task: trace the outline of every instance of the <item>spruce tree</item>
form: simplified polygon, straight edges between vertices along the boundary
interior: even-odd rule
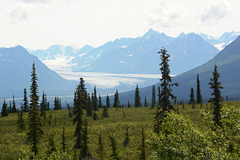
[[[108,111],[108,107],[104,105],[104,108],[102,113],[102,117],[106,118],[109,117]]]
[[[195,108],[195,99],[194,92],[193,88],[191,88],[190,93],[190,97],[189,104],[192,104],[192,108]]]
[[[48,112],[50,109],[50,103],[48,101],[47,110]]]
[[[61,147],[62,145],[61,149],[63,153],[64,152],[66,151],[66,141],[65,143],[66,139],[65,133],[65,129],[63,126],[62,137]]]
[[[116,160],[119,160],[118,156],[116,143],[114,137],[113,136],[109,136],[109,137],[111,144],[111,148],[112,152],[111,157]]]
[[[83,109],[84,105],[83,107],[83,101],[84,101],[81,91],[80,83],[77,87],[74,96],[75,94],[74,103],[74,111],[73,115],[74,114],[73,122],[74,126],[76,124],[75,132],[74,137],[75,135],[76,139],[74,146],[75,149],[80,149],[82,148],[83,138]]]
[[[118,110],[120,104],[119,100],[119,96],[118,91],[117,89],[116,92],[114,96],[114,99],[113,108],[116,108]]]
[[[134,107],[142,107],[140,95],[139,89],[137,84],[136,86],[135,93],[135,100]]]
[[[145,149],[146,151],[145,147],[146,149],[145,142],[145,137],[144,130],[142,127],[142,139],[140,147],[140,155],[139,159],[142,160],[146,160],[146,152]]]
[[[40,113],[41,111],[40,116],[44,116],[45,112],[47,109],[47,102],[45,93],[43,91],[42,100],[42,101],[40,105]]]
[[[9,105],[9,112],[7,113],[12,113],[12,105],[10,100]]]
[[[107,94],[106,101],[106,107],[109,108],[110,108],[110,100],[108,95]]]
[[[102,102],[101,99],[101,95],[99,95],[99,101],[98,108],[103,108]]]
[[[155,85],[153,85],[152,88],[152,95],[151,108],[153,109],[156,105],[156,98],[155,89]]]
[[[202,104],[202,98],[200,86],[199,74],[197,74],[197,89],[196,93],[197,97],[197,104]]]
[[[12,113],[16,113],[17,111],[15,102],[14,95],[13,96],[12,109]]]
[[[24,95],[23,104],[24,112],[28,112],[29,111],[29,107],[28,103],[27,94],[26,88],[24,88]]]
[[[30,142],[31,146],[32,146],[31,149],[34,153],[36,156],[38,152],[38,148],[37,145],[43,133],[41,119],[40,120],[40,115],[38,109],[38,99],[39,101],[38,90],[37,79],[35,67],[35,63],[33,63],[32,68],[31,80],[30,95],[30,110],[28,113],[28,130],[27,137]]]
[[[213,120],[216,126],[218,126],[222,127],[221,116],[221,111],[222,107],[221,104],[222,98],[221,94],[220,89],[223,89],[222,85],[221,87],[221,82],[219,82],[220,74],[220,72],[219,74],[217,70],[217,66],[216,63],[214,67],[213,78],[210,78],[210,84],[209,82],[210,87],[213,91],[214,92],[210,94],[213,96],[215,96],[211,99],[214,105],[214,109],[213,114],[214,115]]]
[[[144,106],[144,107],[148,107],[147,99],[145,95]]]
[[[128,108],[131,108],[131,106],[128,100]]]
[[[61,99],[59,97],[55,97],[54,104],[54,110],[60,110],[61,108]]]
[[[88,94],[86,89],[85,86],[85,82],[81,76],[80,81],[80,87],[81,93],[83,97],[83,106],[85,107],[86,106]]]
[[[94,92],[92,98],[93,109],[96,111],[98,111],[98,102],[96,90],[96,86],[94,86]]]
[[[161,74],[162,76],[160,80],[161,82],[161,88],[162,88],[161,92],[159,96],[160,98],[159,100],[161,104],[161,109],[159,105],[155,113],[154,122],[154,132],[158,134],[159,133],[159,129],[163,119],[166,117],[166,112],[169,112],[170,110],[174,110],[174,109],[170,101],[170,97],[173,99],[177,98],[172,94],[172,87],[174,86],[178,86],[178,83],[172,83],[172,80],[170,74],[170,70],[168,62],[170,61],[169,59],[170,55],[166,53],[168,51],[163,48],[158,52],[160,55],[161,62],[160,65],[161,66],[160,68]]]
[[[23,130],[25,129],[25,125],[23,115],[24,110],[22,105],[21,104],[21,109],[18,113],[18,118],[17,122],[18,126],[18,129]]]
[[[104,158],[104,148],[102,136],[101,130],[100,132],[98,142],[98,153],[100,160],[103,160]]]
[[[2,117],[8,116],[7,107],[7,103],[6,105],[5,98],[2,106],[2,112],[1,110]]]

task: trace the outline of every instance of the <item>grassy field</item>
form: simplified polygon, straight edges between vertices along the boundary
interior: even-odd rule
[[[88,117],[88,131],[89,151],[94,157],[98,158],[98,141],[100,130],[102,133],[105,151],[104,159],[112,159],[110,146],[109,135],[113,136],[115,138],[117,145],[117,149],[120,159],[138,159],[139,153],[139,149],[141,142],[141,129],[143,128],[147,131],[153,129],[153,121],[155,109],[146,108],[142,107],[143,108],[120,108],[119,110],[113,109],[109,109],[110,118],[101,118],[102,108],[97,113],[99,120],[95,121],[90,117]],[[9,114],[9,117],[0,117],[0,159],[17,159],[25,154],[29,154],[30,150],[30,146],[26,140],[26,130],[17,130],[17,114]],[[46,152],[46,148],[48,144],[48,139],[50,135],[54,134],[54,139],[57,150],[61,151],[61,142],[62,128],[65,126],[67,146],[67,152],[73,157],[74,133],[75,127],[71,118],[68,117],[68,110],[62,110],[55,111],[53,110],[47,112],[47,119],[52,113],[51,125],[47,122],[43,127],[44,133],[39,144],[39,154],[42,154]],[[193,123],[201,128],[206,127],[201,122],[199,114],[200,105],[196,105],[194,110],[191,105],[186,105],[183,110],[181,105],[174,106],[184,115],[189,117],[193,122]],[[123,142],[125,138],[126,128],[128,128],[130,138],[130,142],[127,147],[123,147]],[[231,105],[240,106],[240,101],[234,102],[224,102],[223,105]],[[211,110],[211,104],[203,104],[202,109]],[[27,113],[24,113],[25,124],[27,124]],[[146,149],[148,156],[151,152],[149,148]]]

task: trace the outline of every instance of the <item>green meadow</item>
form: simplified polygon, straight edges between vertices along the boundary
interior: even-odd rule
[[[148,107],[141,107],[137,108],[120,108],[117,110],[113,108],[108,109],[110,118],[101,118],[103,108],[96,112],[99,118],[100,119],[94,121],[92,117],[85,116],[88,121],[88,146],[89,152],[95,159],[99,159],[98,145],[99,135],[101,131],[104,148],[104,159],[112,159],[111,142],[110,144],[109,136],[113,136],[115,139],[117,147],[117,152],[120,159],[138,159],[140,154],[140,147],[142,138],[141,131],[143,127],[145,131],[146,142],[148,138],[148,132],[152,130],[153,128],[154,113],[156,109],[151,109]],[[74,159],[75,152],[73,148],[75,140],[74,133],[75,129],[75,125],[73,125],[73,118],[68,118],[68,109],[64,109],[60,110],[51,110],[46,112],[47,119],[43,125],[44,133],[38,145],[39,149],[38,159],[43,159],[46,155],[46,151],[48,147],[48,140],[51,135],[54,135],[54,140],[57,151],[63,155],[55,159],[64,159],[68,156],[68,159]],[[21,159],[26,159],[30,158],[30,145],[26,138],[26,133],[28,129],[27,120],[28,114],[27,111],[24,115],[24,120],[26,128],[25,130],[19,130],[17,126],[17,113],[11,113],[6,117],[0,117],[0,159],[6,159],[10,160]],[[198,126],[202,129],[206,129],[206,127],[201,121],[199,112],[200,108],[206,110],[212,111],[212,107],[210,103],[201,105],[195,105],[194,110],[191,105],[184,105],[184,110],[182,105],[176,105],[174,106],[177,111],[185,116],[190,118],[194,125]],[[67,149],[64,155],[61,150],[62,135],[63,127],[65,128],[66,142]],[[224,107],[233,105],[239,107],[240,103],[239,101],[223,102]],[[126,137],[126,130],[128,127],[128,131],[130,140],[128,146],[124,148],[123,143]],[[151,150],[148,144],[146,148],[147,157],[151,156]],[[48,119],[51,112],[52,118]]]

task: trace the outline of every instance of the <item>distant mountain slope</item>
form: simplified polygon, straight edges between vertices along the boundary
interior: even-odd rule
[[[220,77],[219,81],[222,82],[222,86],[225,88],[221,90],[224,99],[227,95],[231,99],[240,99],[240,73],[239,75],[240,67],[240,37],[239,37],[227,46],[217,55],[213,59],[202,65],[184,73],[177,76],[173,78],[173,82],[178,82],[180,87],[174,87],[173,92],[179,99],[183,99],[188,100],[190,95],[190,90],[192,86],[196,92],[196,82],[197,74],[199,74],[200,78],[202,95],[205,100],[211,97],[212,90],[209,89],[209,84],[211,76],[212,78],[212,73],[214,69],[214,65],[217,64],[218,68],[218,72],[220,73]],[[134,91],[128,91],[130,92],[120,93],[120,101],[126,104],[129,99],[132,103],[134,96]],[[150,86],[145,88],[141,88],[140,91],[143,100],[146,95],[150,102],[151,94],[151,90],[152,86]],[[160,84],[158,83],[156,86]]]
[[[42,61],[52,69],[60,73],[61,68],[65,70],[63,63],[66,62],[66,66],[68,67],[68,71],[81,72],[94,72],[115,73],[154,74],[159,73],[159,68],[157,67],[159,63],[159,57],[157,53],[162,47],[168,48],[167,49],[172,58],[171,66],[172,74],[179,74],[202,64],[213,58],[219,51],[212,45],[205,41],[198,35],[193,33],[187,34],[182,34],[175,38],[166,35],[150,29],[148,32],[141,37],[135,38],[122,38],[111,41],[99,47],[95,48],[85,46],[84,51],[79,50],[74,52],[71,49],[68,54],[66,49],[65,49],[60,46],[52,51],[51,47],[45,51],[43,50],[31,51],[31,54],[38,56]],[[65,58],[65,62],[59,63],[59,67],[55,67],[52,65],[57,63],[56,59],[60,57]]]
[[[220,50],[222,50],[224,48],[233,41],[240,35],[240,32],[227,32],[223,33],[220,37],[216,38],[202,33],[199,34],[202,38],[208,42],[213,45]]]
[[[9,48],[0,48],[0,97],[5,98],[12,97],[13,94],[15,94],[15,97],[21,96],[22,98],[24,88],[29,90],[31,82],[31,74],[33,61],[36,66],[36,72],[38,79],[38,83],[40,95],[43,90],[49,95],[67,95],[72,94],[76,83],[64,79],[55,72],[51,70],[36,57],[28,53],[27,50],[20,46]]]

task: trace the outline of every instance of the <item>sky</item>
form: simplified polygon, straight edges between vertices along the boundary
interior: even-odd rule
[[[53,44],[72,45],[81,47],[87,44],[96,47],[100,46],[109,41],[112,41],[117,38],[126,37],[137,37],[141,36],[151,28],[157,31],[162,32],[170,36],[176,36],[183,32],[187,33],[191,32],[200,33],[205,33],[212,36],[218,37],[225,32],[240,31],[240,23],[239,19],[240,15],[240,0],[147,0],[0,0],[0,47],[9,47],[19,45],[29,49],[46,49]]]

